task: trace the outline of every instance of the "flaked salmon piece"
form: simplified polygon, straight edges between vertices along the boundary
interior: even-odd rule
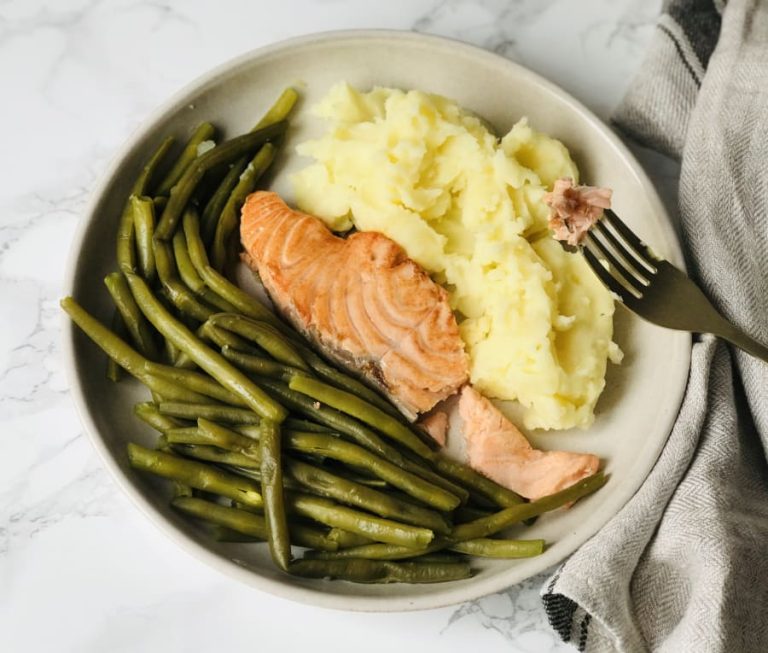
[[[443,411],[437,410],[421,418],[417,423],[423,430],[439,444],[444,447],[447,440],[447,432],[449,421],[448,415]]]
[[[526,498],[534,500],[562,490],[595,473],[599,466],[599,459],[596,455],[561,451],[543,451],[534,449],[522,433],[487,399],[468,385],[462,389],[459,401],[459,412],[463,422],[463,432],[466,442],[470,467]]]
[[[322,348],[327,355],[384,391],[403,413],[412,420],[458,390],[468,379],[468,360],[447,295],[395,242],[377,232],[358,232],[345,239],[333,234],[318,218],[293,210],[275,193],[260,191],[248,196],[242,210],[241,239],[245,249],[244,261],[258,273],[276,308],[298,329]]]
[[[545,194],[542,199],[552,209],[548,226],[553,232],[556,239],[564,241],[573,246],[580,244],[590,229],[601,217],[604,209],[610,209],[612,192],[610,189],[579,185],[574,185],[572,178],[563,178],[555,181],[552,192]]]

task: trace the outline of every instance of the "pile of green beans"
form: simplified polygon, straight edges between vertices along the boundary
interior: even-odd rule
[[[309,578],[332,578],[364,583],[427,583],[457,580],[471,576],[470,556],[510,559],[538,555],[545,549],[543,540],[502,539],[497,535],[521,522],[572,503],[602,486],[607,478],[599,473],[557,494],[530,502],[434,449],[434,444],[408,423],[385,397],[323,359],[307,342],[261,302],[231,282],[226,273],[233,262],[241,206],[277,157],[297,93],[288,88],[251,132],[215,145],[216,127],[206,122],[198,126],[174,160],[169,160],[173,139],[163,141],[134,182],[118,222],[116,249],[117,270],[104,279],[115,309],[110,329],[69,296],[60,304],[81,330],[109,356],[108,378],[118,381],[123,370],[150,389],[151,400],[135,405],[135,416],[159,433],[154,449],[130,442],[125,453],[133,469],[172,481],[172,508],[206,525],[211,536],[223,542],[266,542],[275,565],[286,573]]]

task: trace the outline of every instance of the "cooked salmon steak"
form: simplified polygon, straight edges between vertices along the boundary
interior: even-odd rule
[[[318,218],[292,210],[276,193],[260,191],[249,195],[242,209],[241,238],[245,250],[244,261],[259,274],[266,290],[280,313],[332,358],[385,392],[405,416],[412,420],[458,390],[468,379],[468,361],[446,293],[393,241],[378,232],[357,232],[347,238],[336,237]]]
[[[421,418],[417,423],[426,433],[442,446],[446,446],[447,438],[447,434],[449,423],[449,417],[445,411],[437,410]]]
[[[552,192],[543,195],[543,200],[551,209],[551,213],[548,226],[554,233],[555,238],[574,246],[581,243],[592,226],[600,219],[604,210],[610,208],[612,192],[610,189],[595,187],[574,185],[573,180],[569,178],[555,180]]]
[[[522,433],[487,399],[468,385],[462,389],[459,401],[459,413],[463,422],[463,430],[470,466],[500,484],[529,499],[534,500],[557,492],[596,472],[599,466],[599,459],[596,455],[558,451],[543,451],[534,449]]]

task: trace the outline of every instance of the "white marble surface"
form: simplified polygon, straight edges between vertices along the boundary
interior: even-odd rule
[[[500,594],[453,608],[418,613],[381,615],[341,613],[294,605],[250,589],[216,573],[181,552],[153,528],[125,498],[101,466],[75,414],[61,362],[59,299],[69,243],[91,189],[112,153],[153,108],[175,90],[210,67],[254,47],[306,32],[358,27],[413,29],[456,37],[495,50],[551,78],[607,118],[641,60],[660,2],[644,0],[322,0],[188,2],[161,0],[0,0],[0,124],[4,125],[0,164],[0,355],[0,651],[144,651],[245,650],[292,651],[307,643],[322,651],[420,651],[439,646],[444,653],[473,650],[525,652],[574,650],[559,642],[547,624],[538,593],[546,576],[540,576]],[[642,158],[668,198],[676,183],[675,165],[645,153]]]

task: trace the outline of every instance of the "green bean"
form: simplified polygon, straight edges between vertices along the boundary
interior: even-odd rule
[[[129,337],[128,329],[122,316],[118,309],[113,310],[111,325],[111,331],[122,339]],[[124,371],[114,359],[108,356],[106,377],[113,382],[119,382]]]
[[[227,527],[211,524],[210,529],[211,535],[215,541],[226,543],[255,543],[265,541],[264,539],[251,535],[240,533]]]
[[[246,167],[226,203],[217,222],[211,249],[211,257],[212,267],[223,272],[226,262],[227,248],[238,227],[240,210],[247,196],[254,190],[259,179],[268,169],[275,157],[276,149],[272,143],[266,143],[259,150]]]
[[[259,379],[257,383],[279,398],[284,404],[314,421],[318,422],[346,435],[367,449],[385,458],[392,463],[404,468],[408,463],[401,453],[382,440],[379,436],[356,420],[332,408],[323,405],[304,394],[292,390],[284,383],[270,379]]]
[[[285,384],[271,379],[259,379],[258,383],[279,398],[280,401],[292,409],[349,437],[360,445],[382,457],[391,463],[413,474],[459,498],[461,502],[466,501],[469,495],[467,491],[446,480],[424,466],[409,460],[396,449],[383,440],[376,434],[353,418],[320,403],[301,393],[293,391]]]
[[[332,436],[320,433],[303,433],[287,430],[285,442],[288,447],[306,453],[327,457],[370,472],[422,502],[441,511],[451,511],[459,505],[459,498],[413,474],[375,455],[359,446]]]
[[[193,458],[202,461],[240,468],[259,470],[259,461],[238,452],[225,451],[210,446],[194,444],[172,444],[172,451],[187,458]]]
[[[326,551],[330,552],[337,549],[338,544],[328,539],[325,530],[316,527],[301,523],[293,522],[289,522],[288,529],[291,540],[298,546],[310,548],[315,550]]]
[[[431,530],[403,524],[339,505],[327,499],[306,494],[291,493],[286,496],[286,504],[288,511],[332,527],[336,527],[368,537],[376,541],[416,548],[426,547],[435,536]]]
[[[286,428],[298,431],[320,433],[330,433],[331,429],[323,425],[313,422],[293,417],[289,417],[285,423]]]
[[[455,562],[461,561],[465,557],[460,553],[450,553],[444,548],[450,545],[446,538],[436,537],[430,545],[422,549],[418,549],[383,543],[376,543],[369,540],[360,544],[345,548],[340,545],[338,551],[305,551],[304,558],[318,560],[346,560],[351,559],[384,560],[402,561],[400,560]]]
[[[227,465],[227,470],[255,481],[261,484],[262,476],[259,468],[260,466],[260,459],[257,460],[251,460],[248,466]],[[285,489],[300,491],[303,489],[298,483],[289,478],[285,478]],[[244,509],[248,508],[244,506],[235,506]]]
[[[306,376],[294,376],[289,383],[289,388],[304,394],[356,418],[390,437],[418,455],[428,459],[432,458],[433,452],[411,430],[399,421],[370,403],[359,398],[352,394]]]
[[[187,449],[190,456],[211,462],[215,462],[226,466],[226,470],[258,482],[262,483],[262,475],[260,471],[260,455],[251,456],[234,452],[221,451],[213,447],[202,445],[176,445],[183,449]],[[294,479],[290,477],[284,477],[284,489],[293,491],[302,492],[306,489]],[[241,465],[237,464],[236,460],[247,460],[247,464]],[[180,440],[185,436],[179,435]]]
[[[194,497],[194,489],[182,483],[177,482],[173,482],[173,490],[172,499],[190,497]]]
[[[490,516],[492,514],[496,511],[483,508],[479,508],[475,506],[463,505],[458,508],[453,514],[453,519],[460,523],[471,521],[484,517]]]
[[[240,509],[222,506],[212,502],[194,498],[181,498],[170,502],[173,507],[185,513],[208,522],[221,526],[241,534],[249,535],[260,541],[267,541],[267,526],[265,517]],[[327,537],[320,529],[302,524],[290,523],[289,530],[292,538],[297,545],[323,551],[333,551],[339,546]]]
[[[155,376],[170,380],[188,389],[230,405],[240,407],[247,406],[246,402],[240,397],[222,387],[218,382],[206,375],[192,370],[178,368],[151,362],[147,362],[144,366],[147,372]]]
[[[70,297],[61,301],[62,307],[82,330],[117,363],[155,392],[172,401],[180,401],[191,404],[210,403],[211,398],[231,404],[248,405],[247,401],[241,396],[228,391],[215,381],[204,375],[193,371],[174,368],[149,361],[90,315]]]
[[[166,439],[169,445],[191,445],[214,446],[218,446],[213,443],[207,435],[201,433],[197,426],[180,426],[178,427],[172,427],[164,430],[163,435]]]
[[[161,338],[163,350],[162,360],[173,367],[194,370],[198,367],[194,361],[184,352],[180,350],[170,341],[166,338]],[[157,292],[158,298],[163,304],[172,314],[175,309],[173,305],[167,298],[164,290],[161,286]]]
[[[286,571],[292,558],[285,505],[282,464],[281,437],[280,427],[277,423],[264,419],[261,425],[261,436],[259,442],[259,448],[261,460],[261,484],[267,528],[269,547],[272,558],[278,568]]]
[[[443,516],[436,512],[401,500],[300,461],[288,459],[285,464],[292,477],[304,485],[313,493],[364,509],[384,517],[396,518],[406,523],[423,526],[444,534],[450,532],[450,526]],[[192,434],[185,428],[180,432],[171,430],[166,434],[170,442],[180,442],[210,445],[239,452],[254,457],[256,441],[252,438],[203,419],[198,419],[198,433]],[[290,431],[285,445],[291,447]],[[261,432],[252,434],[260,439]]]
[[[173,253],[178,271],[182,282],[203,301],[225,312],[232,312],[237,310],[234,306],[208,288],[192,264],[187,247],[184,232],[181,230],[177,230],[172,240]]]
[[[261,508],[263,504],[259,486],[245,478],[224,472],[208,465],[169,454],[148,449],[134,443],[128,443],[127,448],[128,458],[134,468],[183,483],[197,489],[221,495],[255,508]]]
[[[217,223],[227,201],[238,182],[248,163],[248,157],[240,157],[231,167],[205,207],[202,217],[202,229],[205,242],[209,244],[213,239]],[[293,89],[288,88],[284,90],[276,102],[254,128],[255,130],[286,119],[299,96]]]
[[[456,526],[449,537],[438,537],[421,553],[431,553],[455,546],[461,542],[483,538],[496,533],[528,518],[561,507],[595,491],[604,485],[607,479],[602,473],[598,473],[562,491],[535,501],[510,507],[490,516]],[[360,558],[386,560],[396,560],[415,557],[420,554],[409,547],[378,543],[374,543],[345,549],[329,556],[336,558]],[[317,554],[317,558],[326,558],[328,554]]]
[[[486,517],[479,518],[473,521],[455,526],[451,538],[456,541],[462,541],[487,537],[503,530],[514,524],[527,519],[561,507],[594,492],[605,484],[608,479],[601,471],[555,494],[526,503],[512,506]]]
[[[159,410],[163,415],[191,420],[202,418],[218,422],[258,425],[261,421],[260,417],[251,410],[221,405],[199,404],[188,404],[172,402],[163,402],[158,405]]]
[[[316,433],[331,433],[332,431],[325,426],[293,417],[289,417],[283,422],[283,426],[288,429]],[[258,428],[257,426],[250,424],[231,424],[232,429],[242,433],[250,437],[248,430]]]
[[[196,158],[198,158],[198,148],[201,143],[213,139],[215,135],[215,128],[209,123],[203,122],[196,128],[179,157],[161,182],[155,194],[162,196],[167,195]]]
[[[184,422],[161,414],[155,404],[151,402],[142,402],[134,405],[134,414],[151,427],[163,434],[170,429],[179,428],[183,426]]]
[[[327,535],[328,539],[337,543],[337,548],[340,549],[354,547],[374,542],[369,538],[338,528],[331,528]]]
[[[440,473],[459,482],[489,499],[495,504],[501,507],[510,507],[522,503],[523,499],[517,494],[475,471],[467,465],[453,460],[444,455],[436,454],[432,459],[434,465]]]
[[[206,418],[200,417],[197,421],[197,425],[201,435],[209,439],[206,443],[225,449],[233,450],[259,457],[259,442],[261,435],[261,426],[252,427],[258,430],[256,437],[251,437],[226,427],[220,425]]]
[[[248,164],[248,157],[243,157],[239,160],[234,162],[226,174],[205,206],[201,218],[201,227],[203,240],[207,245],[212,242],[216,229],[219,218],[231,194]]]
[[[71,297],[66,297],[59,302],[62,308],[85,334],[111,358],[132,375],[139,378],[144,374],[144,366],[146,359],[86,311]]]
[[[170,246],[166,242],[155,239],[152,244],[157,268],[157,272],[163,288],[170,302],[179,310],[182,315],[187,315],[201,322],[205,322],[215,311],[199,301],[189,289],[180,280],[177,276]]]
[[[119,270],[123,272],[135,272],[137,268],[136,262],[137,258],[136,249],[133,207],[131,200],[132,194],[127,201],[120,218],[116,240],[116,255]]]
[[[373,404],[380,409],[398,418],[403,418],[396,408],[374,390],[356,379],[328,364],[307,346],[297,342],[292,342],[298,349],[302,357],[319,377],[332,385],[347,391]]]
[[[403,560],[432,554],[443,550],[451,544],[447,539],[438,536],[430,545],[420,549],[406,546],[375,542],[340,549],[335,552],[306,552],[305,557],[320,560],[341,560],[354,559],[377,560]]]
[[[135,243],[138,256],[138,262],[142,276],[149,281],[154,281],[156,274],[156,268],[152,243],[155,225],[154,203],[150,197],[133,195],[129,199],[131,204],[134,223]]]
[[[260,465],[260,460],[256,465],[252,465],[245,467],[235,465],[231,465],[227,467],[228,470],[239,475],[242,475],[259,483],[261,483],[261,475],[259,467]],[[235,505],[232,507],[238,507],[244,509],[248,508],[244,506]],[[294,489],[299,489],[298,487]]]
[[[404,468],[416,474],[422,478],[440,487],[459,498],[462,505],[469,500],[470,494],[468,490],[429,468],[425,464],[418,462],[412,460],[406,456]],[[440,453],[435,456],[442,456]]]
[[[230,313],[219,313],[212,316],[209,321],[213,325],[230,331],[255,343],[279,362],[309,372],[310,368],[293,346],[271,325],[241,315]]]
[[[279,327],[283,326],[279,319],[265,306],[257,299],[241,289],[211,267],[200,234],[198,216],[191,208],[184,213],[183,226],[187,242],[188,251],[192,262],[198,273],[210,289],[236,307],[238,311],[252,318],[272,324]]]
[[[298,93],[292,87],[288,87],[283,90],[281,94],[275,102],[256,125],[254,129],[257,129],[285,120],[290,113],[298,99]]]
[[[163,360],[168,364],[175,366],[175,362],[180,353],[180,351],[169,340],[162,338],[163,356]]]
[[[141,171],[134,184],[121,214],[116,241],[116,253],[119,270],[126,272],[134,272],[136,268],[136,258],[133,209],[130,199],[132,195],[142,196],[148,193],[150,182],[160,162],[165,156],[173,142],[173,138],[169,137],[164,140],[150,158]]]
[[[190,497],[194,495],[194,491],[193,488],[186,484],[176,480],[171,481],[173,498],[182,497]],[[162,434],[158,437],[155,449],[158,451],[166,453],[173,453],[165,435]]]
[[[354,473],[347,469],[345,472],[345,477],[349,480],[370,488],[383,489],[392,492],[392,496],[395,496],[395,492],[385,480],[369,476],[359,473]],[[397,498],[405,498],[408,496],[403,493],[402,497],[398,496]],[[288,429],[292,429],[289,425]]]
[[[426,527],[438,533],[446,534],[450,532],[450,525],[440,513],[394,498],[384,493],[331,473],[321,468],[296,460],[288,459],[285,464],[291,476],[313,493],[354,507],[358,507],[383,517],[393,518],[409,524]]]
[[[150,362],[132,348],[84,310],[73,298],[69,297],[62,300],[61,305],[79,327],[101,348],[122,367],[154,391],[172,401],[182,401],[189,404],[211,403],[209,397],[243,405],[250,405],[248,401],[241,395],[228,392],[213,381],[196,372],[175,369]],[[250,419],[250,411],[243,410],[238,415],[239,423]]]
[[[531,557],[542,554],[546,542],[542,539],[530,540],[514,540],[479,538],[454,544],[451,550],[470,555],[482,557],[509,559]]]
[[[169,200],[163,212],[155,233],[157,239],[166,240],[171,238],[181,215],[199,182],[207,171],[215,167],[234,161],[268,141],[285,132],[286,122],[280,122],[250,133],[232,139],[215,147],[199,157],[187,168],[171,191]]]
[[[154,296],[144,280],[134,275],[128,275],[127,279],[138,304],[146,316],[159,332],[192,358],[199,366],[214,378],[223,386],[246,401],[250,408],[261,417],[279,422],[287,417],[287,411],[277,402],[270,397],[250,379],[227,361],[217,352],[204,345],[189,329],[171,315]]]
[[[224,357],[242,370],[254,374],[285,381],[289,381],[295,374],[302,373],[302,370],[279,363],[273,360],[250,354],[239,351],[228,345],[221,346],[221,352]]]
[[[105,284],[123,320],[130,337],[143,355],[150,359],[159,359],[159,353],[151,329],[136,303],[125,279],[121,273],[115,272],[105,276]]]
[[[184,352],[176,350],[177,354],[173,357],[172,364],[174,367],[182,369],[189,369],[193,370],[198,367],[196,363]]]
[[[419,555],[412,558],[410,562],[419,563],[467,563],[467,557],[459,553],[453,553],[441,551],[437,552]]]
[[[389,431],[390,438],[398,434],[397,440],[418,454],[427,457],[442,470],[448,470],[462,481],[469,480],[485,488],[493,488],[499,496],[515,495],[466,467],[432,451],[406,426],[380,411],[375,407],[350,394],[307,377],[294,376],[287,387],[279,383],[260,381],[261,385],[275,393],[292,408],[348,435],[367,448],[383,456],[395,464],[420,476],[431,483],[456,496],[464,503],[469,495],[467,491],[416,462],[407,459],[369,430],[337,409],[343,406],[348,414],[366,415],[368,424],[373,422]],[[289,392],[302,387],[306,392]],[[314,402],[310,399],[310,387],[311,397],[319,401]]]
[[[214,344],[219,348],[230,347],[245,352],[255,354],[261,352],[258,348],[253,346],[239,336],[225,329],[217,327],[209,321],[205,321],[198,329],[196,333],[198,337],[205,341]]]
[[[330,578],[362,583],[431,583],[455,581],[471,577],[471,570],[468,563],[432,563],[375,561],[359,559],[355,560],[319,560],[304,558],[292,563],[289,570],[291,574],[307,578]]]
[[[174,141],[174,137],[166,137],[155,151],[142,169],[131,190],[131,194],[138,195],[154,195],[152,184],[153,179],[161,162],[169,151]]]
[[[166,377],[161,377],[146,373],[137,378],[153,392],[160,396],[165,400],[173,402],[180,402],[188,404],[196,404],[201,403],[218,404],[215,400],[207,396],[189,389]]]

